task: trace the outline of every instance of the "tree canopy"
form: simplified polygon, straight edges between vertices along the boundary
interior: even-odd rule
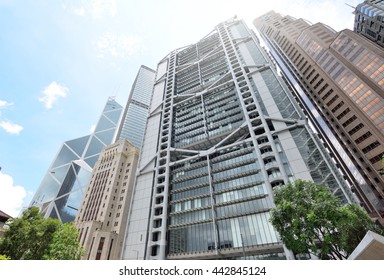
[[[315,184],[308,181],[298,180],[293,183],[274,189],[274,197],[276,208],[272,209],[271,218],[271,222],[280,235],[287,248],[291,250],[296,254],[306,254],[310,253],[322,259],[346,259],[354,250],[369,229],[378,232],[378,229],[369,217],[365,210],[354,204],[346,205],[342,205],[340,200],[333,195],[327,187]]]
[[[46,219],[40,214],[38,207],[33,207],[24,211],[21,218],[16,218],[8,221],[9,227],[5,232],[3,236],[0,240],[0,254],[4,255],[14,260],[18,260],[22,259],[29,260],[54,259],[60,259],[61,256],[64,259],[79,259],[78,253],[81,252],[81,247],[77,240],[77,229],[71,224],[63,224],[57,219],[50,218]],[[59,246],[60,242],[64,246]]]
[[[78,238],[78,233],[76,227],[71,223],[65,223],[60,226],[55,232],[53,236],[52,242],[50,243],[49,250],[48,254],[43,256],[44,259],[57,260],[79,260],[83,256],[85,252],[83,248],[79,244],[77,240]]]

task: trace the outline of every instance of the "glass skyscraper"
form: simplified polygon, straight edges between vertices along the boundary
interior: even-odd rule
[[[62,222],[72,222],[75,218],[91,175],[93,167],[98,159],[100,153],[105,146],[112,143],[116,134],[118,125],[123,109],[114,99],[109,98],[103,110],[94,132],[92,134],[64,142],[42,181],[29,206],[35,206],[39,207],[45,217],[59,218]]]
[[[384,47],[384,0],[365,0],[364,2],[358,5],[355,9],[355,16],[354,31],[375,42],[379,46]]]
[[[119,139],[127,139],[138,148],[140,149],[142,144],[145,129],[147,120],[150,102],[151,102],[153,85],[155,76],[155,71],[147,67],[142,65],[139,70],[133,85],[132,86],[131,91],[122,119],[117,137]]]
[[[352,194],[318,137],[312,132],[303,113],[254,34],[248,28],[243,21],[234,18],[219,24],[207,35],[195,44],[172,51],[158,64],[149,116],[140,159],[122,258],[127,259],[281,259],[292,258],[269,221],[270,211],[274,206],[272,194],[273,188],[297,179],[309,180],[325,185],[345,203],[354,201]]]

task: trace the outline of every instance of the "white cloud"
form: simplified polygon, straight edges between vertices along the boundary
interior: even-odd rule
[[[73,9],[74,14],[78,15],[79,16],[84,16],[85,14],[85,9],[82,7],[78,7]]]
[[[0,101],[0,108],[3,108],[8,107],[13,105],[13,103],[1,100]]]
[[[141,44],[141,40],[136,36],[129,36],[122,34],[108,33],[104,34],[97,42],[98,56],[99,58],[103,58],[107,56],[111,56],[114,58],[126,58],[133,55],[143,51],[144,49],[143,45]]]
[[[7,133],[12,134],[19,134],[23,129],[23,127],[17,124],[15,124],[10,121],[2,119],[0,119],[0,128],[4,129]],[[13,103],[8,101],[0,100],[0,109],[8,107],[13,106]],[[0,117],[2,112],[0,110]]]
[[[116,0],[95,0],[97,1],[93,1],[90,5],[90,9],[89,10],[93,18],[100,18],[106,14],[110,15],[111,16],[115,16],[117,11],[117,5]]]
[[[0,172],[0,210],[4,212],[13,217],[17,217],[22,207],[23,203],[23,199],[26,197],[27,193],[24,187],[20,186],[15,186],[12,177],[4,173]]]
[[[0,121],[0,128],[4,129],[7,133],[12,134],[19,134],[23,129],[23,127],[17,124],[15,124],[9,121],[1,120]]]
[[[47,109],[51,109],[56,101],[57,101],[59,97],[63,97],[63,98],[67,96],[69,90],[67,87],[60,85],[54,81],[47,87],[42,91],[43,95],[43,96],[38,99],[40,102],[44,103],[44,104]]]
[[[117,12],[117,4],[116,0],[87,0],[83,1],[73,0],[71,1],[67,1],[67,3],[62,5],[64,9],[78,16],[83,16],[90,15],[94,19],[100,19],[106,16],[110,16],[114,17]]]

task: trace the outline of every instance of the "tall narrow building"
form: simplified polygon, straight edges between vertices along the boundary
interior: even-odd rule
[[[384,48],[384,0],[365,0],[364,2],[358,5],[355,9],[355,14],[354,31],[364,36],[378,45]]]
[[[380,161],[384,154],[384,56],[381,48],[362,36],[350,30],[345,30],[337,32],[322,23],[311,24],[305,20],[281,15],[272,11],[254,20],[255,26],[267,43],[280,67],[293,85],[298,84],[304,93],[340,144],[344,152],[353,163],[351,171],[353,175],[353,190],[372,217],[384,223],[384,176],[379,174],[382,167]]]
[[[155,75],[155,71],[145,66],[141,66],[132,87],[119,127],[115,143],[106,147],[100,155],[93,172],[75,222],[80,234],[80,241],[87,252],[83,259],[100,260],[119,259],[121,255],[122,245],[125,235],[128,210],[130,206],[132,190],[136,172],[139,153],[142,143],[151,101]]]
[[[292,257],[289,251],[285,250],[278,234],[269,222],[270,211],[274,206],[272,188],[299,178],[326,185],[338,197],[347,203],[355,199],[318,137],[310,129],[305,116],[259,43],[256,37],[241,20],[234,18],[219,24],[207,35],[195,44],[172,51],[158,64],[153,96],[136,179],[122,259],[283,259]]]
[[[103,150],[95,166],[82,203],[79,211],[75,220],[76,226],[79,232],[79,241],[86,251],[84,259],[93,260],[113,260],[120,259],[123,240],[125,236],[128,212],[139,154],[139,150],[126,139],[122,139],[108,146]]]
[[[151,102],[153,86],[155,77],[155,71],[143,65],[142,65],[139,70],[131,90],[124,112],[117,136],[117,139],[127,139],[138,148],[140,149],[142,144],[145,129],[148,115],[150,102]]]
[[[39,207],[45,217],[59,218],[63,222],[69,222],[74,221],[81,202],[94,166],[103,148],[112,143],[116,134],[123,107],[116,102],[113,98],[109,98],[105,105],[96,127],[92,134],[64,142],[48,170],[32,200],[29,206],[35,206]]]

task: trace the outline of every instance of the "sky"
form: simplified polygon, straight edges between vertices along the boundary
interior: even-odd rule
[[[347,28],[353,29],[353,10],[344,3],[355,6],[363,0],[277,0],[272,1],[240,0],[142,0],[138,1],[128,0],[0,0],[0,206],[0,210],[14,217],[18,215],[23,208],[27,207],[63,142],[89,134],[96,123],[108,98],[113,95],[119,103],[124,106],[140,64],[155,69],[158,62],[174,49],[195,43],[213,30],[216,25],[234,16],[244,20],[253,29],[252,20],[271,10],[298,18],[303,18],[313,23],[323,22],[337,31]]]

